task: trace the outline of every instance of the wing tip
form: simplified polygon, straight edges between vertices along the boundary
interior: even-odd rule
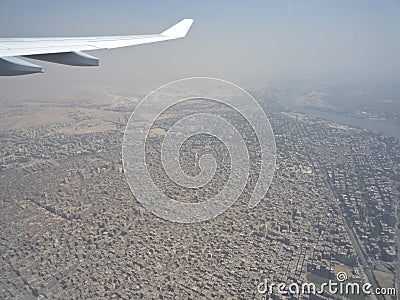
[[[177,23],[161,33],[161,35],[167,36],[173,38],[182,38],[186,36],[192,25],[194,21],[193,19],[186,18]]]

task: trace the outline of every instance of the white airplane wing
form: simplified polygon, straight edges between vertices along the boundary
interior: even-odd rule
[[[100,60],[81,51],[109,49],[137,45],[163,41],[176,39],[185,37],[193,22],[193,19],[185,19],[159,34],[122,36],[94,37],[78,37],[72,38],[68,37],[62,38],[0,38],[0,76],[12,76],[39,73],[43,72],[43,68],[29,62],[25,61],[17,56],[21,56],[34,59],[75,66],[98,66]]]

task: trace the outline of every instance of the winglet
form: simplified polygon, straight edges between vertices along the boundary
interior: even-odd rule
[[[193,19],[183,19],[183,20],[176,24],[172,26],[166,30],[161,33],[161,35],[170,37],[171,38],[180,38],[185,37],[191,26],[193,22]]]

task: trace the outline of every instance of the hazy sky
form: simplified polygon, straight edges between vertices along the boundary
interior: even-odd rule
[[[84,91],[103,90],[127,91],[141,88],[146,91],[172,80],[190,76],[213,76],[236,82],[246,82],[284,78],[332,78],[366,76],[374,76],[378,78],[389,78],[400,74],[400,1],[323,1],[218,1],[70,1],[38,0],[34,1],[0,0],[0,37],[84,36],[97,35],[119,35],[157,33],[183,18],[194,18],[195,22],[188,37],[180,40],[105,51],[93,51],[89,53],[102,59],[100,68],[79,68],[36,62],[45,67],[46,73],[12,78],[0,77],[0,92],[3,97],[35,97],[40,95],[66,97],[72,97]]]

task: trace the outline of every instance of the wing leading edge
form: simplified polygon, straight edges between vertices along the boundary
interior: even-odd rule
[[[104,49],[110,49],[164,41],[176,39],[185,37],[193,22],[193,19],[185,19],[159,34],[143,35],[121,36],[96,37],[56,38],[18,38],[0,39],[0,76],[13,76],[44,72],[41,67],[27,62],[14,56],[21,56],[34,59],[75,66],[96,66],[100,63],[98,59],[80,51],[86,51]]]

